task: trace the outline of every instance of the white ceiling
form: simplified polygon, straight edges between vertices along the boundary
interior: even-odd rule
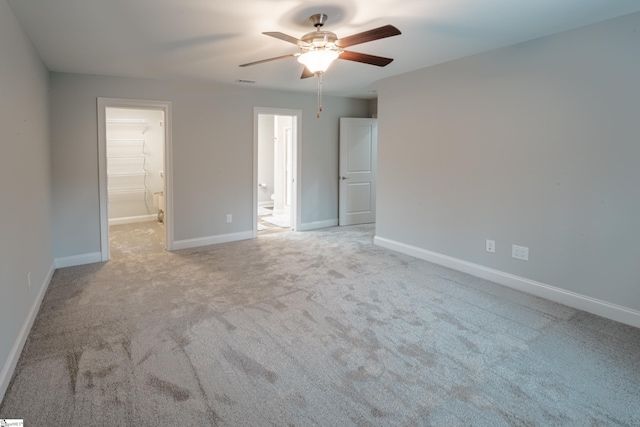
[[[297,46],[260,34],[264,31],[279,31],[297,38],[314,29],[307,18],[314,13],[326,13],[329,17],[324,29],[343,37],[388,24],[394,25],[402,31],[402,35],[354,46],[348,50],[395,58],[394,62],[384,68],[343,60],[336,61],[325,74],[323,85],[325,94],[372,98],[375,82],[383,78],[638,11],[640,6],[637,0],[296,0],[7,0],[47,67],[53,71],[103,75],[209,81],[233,84],[239,79],[257,81],[252,86],[287,90],[316,92],[316,79],[299,80],[302,68],[293,57],[240,69],[239,64],[297,52]]]

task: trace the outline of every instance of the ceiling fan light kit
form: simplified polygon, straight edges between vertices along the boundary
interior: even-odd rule
[[[397,28],[388,25],[360,33],[341,39],[334,33],[329,31],[322,31],[321,28],[327,20],[327,14],[315,14],[309,18],[317,30],[306,34],[299,39],[279,32],[264,32],[263,34],[297,45],[303,53],[290,54],[239,65],[244,67],[289,57],[298,57],[298,62],[306,66],[301,75],[302,79],[316,75],[318,79],[318,119],[322,110],[321,100],[322,92],[322,75],[335,59],[341,59],[383,67],[389,64],[393,59],[344,50],[343,48],[401,34]]]
[[[332,50],[319,49],[321,50],[311,50],[303,54],[298,57],[298,62],[306,66],[309,71],[315,74],[325,72],[333,61],[339,57],[340,52]]]

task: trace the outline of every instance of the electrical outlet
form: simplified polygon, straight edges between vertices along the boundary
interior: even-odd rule
[[[495,245],[495,241],[493,240],[487,239],[486,242],[486,251],[491,253],[495,253],[496,250]]]
[[[232,223],[232,214],[227,214],[226,217],[226,222],[228,223]]]
[[[527,247],[520,246],[516,245],[512,245],[512,257],[519,260],[528,261],[529,257],[529,248]]]
[[[27,278],[28,282],[28,289],[30,292],[31,288],[31,272],[28,272]]]

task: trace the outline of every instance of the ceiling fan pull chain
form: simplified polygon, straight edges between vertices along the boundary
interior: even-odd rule
[[[320,89],[319,98],[319,111],[322,111],[323,108],[322,103],[322,99],[323,89],[322,85],[323,85],[322,79],[323,77],[323,73],[320,73],[319,78]]]
[[[322,110],[322,73],[321,72],[317,73],[316,73],[318,81],[317,82],[317,87],[318,105],[317,118],[320,118],[320,113]]]

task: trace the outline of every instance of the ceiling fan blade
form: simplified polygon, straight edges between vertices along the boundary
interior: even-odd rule
[[[343,48],[380,39],[402,34],[397,28],[391,25],[384,26],[349,36],[336,41],[336,45]]]
[[[266,59],[248,63],[239,65],[241,67],[245,67],[263,63],[281,59],[285,58],[290,57],[298,56],[300,54],[287,54],[289,55],[284,55],[276,57]]]
[[[383,67],[387,65],[393,61],[393,59],[384,57],[377,56],[355,52],[349,51],[343,51],[338,58],[340,59],[358,62]]]
[[[280,32],[263,32],[262,34],[266,35],[285,41],[296,45],[305,47],[309,46],[309,44],[300,40],[296,38]]]
[[[305,66],[303,69],[302,73],[300,78],[303,79],[309,78],[314,76],[315,74],[308,70],[309,69]]]

